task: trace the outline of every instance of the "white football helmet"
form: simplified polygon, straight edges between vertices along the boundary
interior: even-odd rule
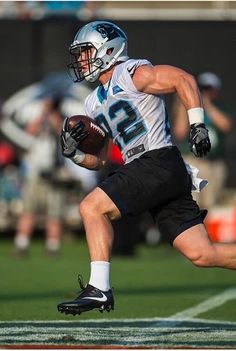
[[[110,22],[102,21],[94,21],[84,26],[77,32],[73,42],[70,46],[69,50],[71,58],[71,62],[68,66],[70,75],[74,82],[80,82],[85,79],[90,82],[96,81],[101,73],[105,71],[117,62],[120,61],[124,61],[128,60],[127,51],[127,37],[123,31],[116,25]]]

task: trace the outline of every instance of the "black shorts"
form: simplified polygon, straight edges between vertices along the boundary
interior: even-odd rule
[[[98,185],[112,200],[120,211],[122,215],[136,215],[148,210],[156,221],[161,232],[171,243],[183,231],[199,223],[202,223],[207,213],[206,210],[201,211],[196,203],[192,198],[191,191],[192,185],[191,178],[186,169],[185,164],[177,147],[174,146],[150,151],[145,153],[138,158],[122,166],[113,172],[103,181]]]

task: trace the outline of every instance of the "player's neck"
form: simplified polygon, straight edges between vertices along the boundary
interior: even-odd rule
[[[104,72],[100,75],[99,80],[101,84],[102,82],[102,85],[104,85],[110,80],[114,70],[114,67],[111,68],[111,69]]]
[[[118,62],[110,68],[104,72],[102,72],[99,78],[100,83],[102,83],[102,85],[105,85],[111,78],[114,70],[116,66],[117,65],[121,62]]]

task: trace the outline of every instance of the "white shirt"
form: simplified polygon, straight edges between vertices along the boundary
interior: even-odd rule
[[[137,67],[143,65],[152,65],[148,60],[141,60],[129,59],[129,60],[116,66],[109,82],[104,86],[100,85],[85,99],[85,108],[86,114],[96,120],[107,131],[109,135],[121,150],[125,163],[129,162],[143,153],[147,151],[172,145],[168,117],[166,112],[164,98],[160,95],[153,95],[138,91],[134,85],[132,75]]]

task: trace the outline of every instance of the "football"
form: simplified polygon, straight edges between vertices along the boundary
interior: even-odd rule
[[[95,155],[99,153],[103,146],[104,146],[107,135],[105,131],[91,118],[87,116],[83,115],[75,115],[68,118],[68,129],[70,130],[77,124],[81,121],[84,123],[84,130],[88,132],[88,136],[83,140],[81,141],[80,146],[80,150],[81,150],[86,153]]]

